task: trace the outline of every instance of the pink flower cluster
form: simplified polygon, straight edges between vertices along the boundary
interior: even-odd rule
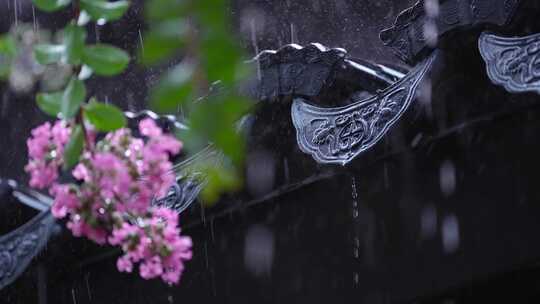
[[[120,271],[131,272],[133,267],[133,263],[141,262],[139,269],[141,277],[148,279],[160,277],[166,282],[173,284],[177,283],[184,268],[183,261],[191,259],[192,255],[191,249],[192,245],[190,237],[179,237],[180,231],[177,227],[177,214],[173,211],[167,208],[156,208],[152,210],[152,216],[144,219],[141,218],[137,224],[124,223],[121,227],[115,228],[108,240],[111,245],[121,245],[125,253],[117,262],[117,266]]]
[[[58,120],[53,126],[48,122],[32,130],[32,137],[27,140],[27,144],[30,160],[24,170],[30,173],[30,186],[41,189],[49,187],[55,182],[58,177],[58,170],[62,163],[62,156],[64,151],[64,147],[70,139],[71,130],[64,121]]]
[[[70,130],[58,121],[52,129],[46,124],[35,129],[32,133],[33,137],[28,141],[30,162],[27,168],[32,175],[31,185],[38,188],[50,187],[50,193],[54,196],[53,215],[58,218],[68,218],[67,226],[75,236],[84,236],[99,244],[108,244],[121,247],[124,253],[118,260],[117,266],[120,271],[132,272],[134,263],[139,263],[139,274],[146,279],[160,277],[167,283],[174,284],[178,282],[184,267],[184,262],[191,259],[191,238],[180,235],[178,224],[178,214],[169,209],[152,207],[151,202],[154,197],[164,195],[175,180],[169,156],[179,153],[182,145],[175,137],[163,133],[153,120],[147,119],[140,122],[139,130],[146,140],[133,137],[129,129],[122,129],[109,133],[99,142],[86,144],[93,150],[86,148],[72,173],[79,184],[56,184],[57,173],[66,140],[56,139],[54,129],[57,124],[63,125],[68,138]],[[49,154],[56,150],[56,157],[50,160]],[[48,174],[49,167],[54,173]]]

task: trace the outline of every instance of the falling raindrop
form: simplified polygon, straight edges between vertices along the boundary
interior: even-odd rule
[[[430,79],[426,78],[421,83],[417,93],[418,100],[420,101],[420,104],[424,106],[426,113],[429,118],[433,118],[432,99],[432,84]]]
[[[353,218],[357,218],[358,216],[358,195],[356,187],[356,181],[354,175],[352,178],[352,200],[353,214]]]
[[[440,175],[439,182],[440,180],[440,187],[443,194],[447,197],[451,195],[455,192],[456,186],[456,172],[455,167],[452,161],[447,160],[442,163],[439,171]]]
[[[15,23],[15,27],[18,27],[18,0],[14,0],[14,13]]]
[[[204,245],[205,259],[206,269],[209,269],[209,265],[208,252],[208,248],[207,243],[205,240]]]
[[[250,23],[251,39],[252,45],[254,49],[255,53],[255,55],[259,54],[259,49],[257,41],[256,32],[256,22],[255,18],[253,18]],[[256,61],[257,65],[257,76],[259,81],[261,81],[262,77],[261,73],[261,69],[259,60]]]
[[[250,155],[247,164],[246,175],[247,188],[253,196],[259,196],[267,193],[273,189],[275,182],[275,173],[276,161],[273,155],[265,151],[256,151]]]
[[[439,1],[437,0],[428,0],[424,2],[424,9],[426,13],[426,16],[433,19],[438,17],[440,12],[440,8]]]
[[[353,248],[354,246],[353,253],[354,257],[358,259],[359,257],[359,255],[360,241],[358,237],[355,237],[354,240]]]
[[[354,175],[352,178],[352,206],[353,210],[352,215],[353,213],[353,218],[357,218],[358,216],[358,196],[356,186],[356,181]]]
[[[274,234],[268,227],[261,225],[255,225],[248,230],[245,241],[244,255],[244,259],[246,267],[250,272],[256,276],[260,276],[266,274],[270,274],[274,257]]]
[[[89,273],[85,276],[85,280],[87,289],[88,296],[90,301],[92,300],[91,290],[90,288],[89,279],[90,273]]]
[[[211,238],[213,244],[215,240],[214,227],[214,220],[213,217],[210,221],[210,226]]]
[[[354,176],[351,179],[351,187],[352,193],[351,191],[352,199],[352,211],[353,221],[356,222],[359,215],[358,206],[358,195],[356,187],[356,180]],[[353,257],[357,260],[360,256],[359,251],[360,253],[360,240],[357,234],[357,230],[355,228],[353,231],[354,238],[353,236]],[[355,283],[357,283],[357,273],[354,274],[355,278]]]
[[[391,188],[390,187],[389,174],[388,165],[385,161],[384,166],[384,183],[385,189]]]
[[[438,41],[438,29],[437,25],[434,21],[430,20],[429,20],[424,23],[423,30],[423,34],[425,38],[427,46],[434,47],[437,45]]]
[[[72,295],[72,299],[74,304],[78,304],[77,303],[76,297],[75,290],[73,287],[71,291]]]
[[[284,161],[284,175],[285,183],[288,183],[290,179],[289,163],[287,158],[285,156]]]
[[[100,41],[100,28],[96,23],[95,26],[95,37],[96,43],[99,43]]]
[[[297,39],[295,26],[294,23],[290,23],[290,43],[293,44],[297,43]]]
[[[442,239],[444,252],[448,254],[453,253],[459,248],[460,239],[459,230],[459,223],[457,217],[454,215],[449,215],[443,219],[442,226]]]
[[[437,231],[437,212],[433,204],[425,207],[422,211],[421,216],[421,235],[422,239],[426,239],[434,237]]]
[[[423,133],[418,133],[414,138],[411,143],[411,147],[414,148],[418,146],[418,145],[421,141],[423,137]]]
[[[356,186],[356,183],[354,175],[352,178],[352,196],[353,200],[356,200],[358,197]]]
[[[37,32],[38,27],[37,26],[36,16],[35,13],[35,9],[34,5],[32,5],[32,9],[33,23],[33,28],[34,32]]]
[[[140,28],[138,31],[139,36],[139,40],[142,53],[143,55],[144,53],[144,47],[143,38]]]
[[[205,208],[204,204],[202,202],[202,200],[200,204],[201,220],[203,224],[203,226],[206,226]]]

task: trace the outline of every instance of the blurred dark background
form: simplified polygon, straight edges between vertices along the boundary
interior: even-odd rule
[[[246,167],[247,182],[243,191],[225,198],[213,208],[204,210],[196,204],[182,216],[183,231],[194,239],[194,260],[190,262],[179,287],[169,287],[158,281],[145,281],[132,275],[118,273],[115,268],[115,252],[72,237],[65,231],[52,239],[46,249],[16,282],[0,291],[0,303],[328,303],[472,303],[494,301],[517,303],[539,302],[540,296],[540,189],[540,168],[538,136],[540,132],[540,96],[533,93],[511,94],[489,82],[477,46],[480,28],[463,30],[441,40],[442,51],[435,71],[423,84],[418,98],[400,121],[379,144],[346,167],[318,165],[296,145],[288,103],[263,104],[257,111],[249,139],[249,152]],[[300,1],[238,1],[232,3],[230,11],[235,28],[250,57],[262,49],[274,49],[288,43],[320,42],[328,46],[345,48],[352,56],[380,63],[402,65],[378,39],[379,31],[390,25],[401,10],[411,5],[413,1],[372,0]],[[0,88],[0,175],[23,182],[27,180],[22,168],[26,162],[25,140],[31,129],[46,119],[35,106],[32,93],[16,93],[3,83]],[[133,63],[126,73],[114,78],[93,78],[89,83],[89,91],[128,110],[145,109],[148,89],[167,66],[148,69]],[[133,5],[122,21],[92,28],[89,39],[109,42],[127,49],[135,56],[144,29],[142,1],[133,1]],[[5,32],[15,24],[29,23],[31,27],[56,29],[63,26],[69,17],[64,14],[45,15],[33,9],[29,0],[3,0],[0,4],[0,31]],[[511,35],[532,34],[540,31],[539,4],[526,0],[511,26],[492,30]],[[8,215],[3,232],[23,223],[31,212],[11,203],[2,205]]]

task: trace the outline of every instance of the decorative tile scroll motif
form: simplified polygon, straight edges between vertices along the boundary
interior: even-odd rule
[[[510,20],[519,4],[520,0],[448,0],[439,2],[438,16],[433,17],[436,25],[437,32],[439,37],[452,30],[465,29],[469,27],[484,24],[493,24],[501,26],[506,25]],[[384,44],[392,48],[398,57],[406,62],[415,62],[418,58],[421,52],[428,48],[426,40],[421,32],[428,17],[425,11],[425,0],[420,0],[412,7],[407,9],[400,13],[392,26],[380,32],[380,37]]]
[[[540,95],[540,34],[523,37],[506,38],[486,33],[482,33],[479,39],[479,46],[480,52],[486,64],[487,72],[489,77],[494,84],[502,86],[508,91],[513,93],[526,92],[536,92]]]
[[[27,267],[35,256],[40,252],[47,242],[52,230],[55,221],[50,211],[44,211],[22,226],[6,235],[0,236],[0,290],[14,281]]]
[[[176,182],[165,196],[157,199],[153,201],[153,205],[167,207],[181,213],[191,206],[192,204],[197,198],[203,188],[206,184],[206,176],[202,173],[194,169],[198,163],[212,164],[216,164],[223,161],[223,154],[210,145],[190,158],[180,163],[175,165],[174,170],[177,178]]]
[[[253,97],[259,100],[271,99],[280,95],[288,95],[292,94],[308,96],[315,96],[319,94],[324,86],[332,82],[331,77],[333,68],[338,64],[343,62],[347,55],[345,50],[336,48],[330,49],[318,43],[313,43],[304,47],[294,44],[285,45],[278,50],[267,50],[262,52],[255,57],[253,62],[259,65],[258,78],[256,81],[257,85],[252,85],[249,94]]]
[[[196,159],[209,153],[207,148],[200,153],[187,160],[183,161],[178,164],[175,164],[174,169],[176,177],[176,181],[165,196],[154,200],[151,204],[158,206],[162,206],[170,208],[180,213],[187,209],[196,199],[201,190],[204,185],[204,177],[199,173],[193,173],[187,174],[186,167]],[[140,120],[147,118],[151,118],[163,128],[169,131],[185,130],[189,127],[180,122],[173,115],[160,115],[148,110],[144,110],[136,113],[130,112],[125,112],[125,116],[129,119],[130,124],[134,129]]]
[[[176,183],[172,186],[167,195],[154,201],[152,205],[166,207],[175,210],[176,212],[181,213],[185,210],[195,201],[203,187],[204,183],[194,178],[179,178]]]
[[[292,118],[297,134],[297,142],[302,151],[313,156],[316,161],[323,164],[337,164],[346,165],[361,153],[376,144],[386,133],[393,124],[398,120],[408,107],[415,96],[417,87],[431,66],[436,54],[434,54],[414,68],[407,76],[373,97],[358,101],[353,99],[353,103],[347,106],[336,108],[322,108],[307,104],[304,99],[300,98],[295,99],[292,106]]]

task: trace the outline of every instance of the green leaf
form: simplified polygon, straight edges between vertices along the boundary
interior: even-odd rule
[[[11,72],[11,60],[5,56],[1,55],[0,56],[0,80],[4,80],[8,78]]]
[[[38,107],[45,113],[54,117],[57,117],[60,112],[61,112],[61,108],[62,100],[64,92],[56,92],[54,93],[41,93],[37,95],[36,99]]]
[[[188,30],[188,25],[184,22],[180,20],[166,20],[168,21],[161,22],[151,28],[153,29],[145,35],[144,42],[141,52],[142,63],[146,64],[154,64],[173,55],[185,45],[185,37]]]
[[[89,104],[85,107],[84,112],[85,117],[97,130],[102,131],[111,131],[119,129],[125,126],[127,122],[123,112],[120,109],[113,105],[96,102],[94,101]]]
[[[86,30],[82,27],[71,24],[65,28],[64,33],[64,41],[66,52],[66,62],[73,64],[78,64],[80,63],[85,45],[86,35]]]
[[[197,16],[197,20],[202,23],[203,26],[212,30],[217,30],[225,28],[227,24],[227,8],[225,0],[214,0],[212,1],[194,1],[194,11]]]
[[[47,12],[53,12],[58,10],[68,5],[71,1],[72,0],[32,0],[33,3],[40,9]]]
[[[5,35],[0,35],[0,53],[9,57],[15,57],[17,53],[16,41],[14,40],[12,36],[8,34],[3,34]]]
[[[190,125],[192,132],[201,137],[206,138],[222,151],[236,164],[240,164],[243,161],[245,142],[242,134],[236,131],[236,122],[250,110],[251,103],[242,97],[230,95],[228,96],[218,96],[197,105],[192,112],[190,116]]]
[[[76,125],[72,132],[70,139],[66,146],[64,153],[64,159],[63,170],[67,170],[71,168],[77,164],[82,153],[84,145],[84,133],[80,125]]]
[[[62,96],[61,109],[62,117],[66,119],[69,118],[74,117],[77,113],[82,103],[86,97],[86,89],[83,82],[79,80],[74,76],[70,81],[68,85],[64,91]]]
[[[16,43],[12,36],[8,34],[0,35],[0,79],[7,79],[11,71],[12,60],[16,55]]]
[[[177,110],[178,106],[186,102],[192,94],[193,89],[192,78],[194,71],[194,67],[187,63],[182,63],[166,74],[161,80],[157,86],[152,89],[151,94],[151,102],[154,109],[159,112],[171,112]]]
[[[201,48],[202,56],[207,77],[210,82],[220,80],[227,84],[233,84],[237,79],[239,67],[243,65],[241,52],[239,47],[233,38],[229,33],[222,31],[218,31],[206,36],[201,43]]]
[[[225,166],[222,164],[217,164],[213,166],[202,166],[201,171],[206,177],[205,184],[201,194],[201,198],[207,208],[208,207],[212,206],[219,198],[222,193],[239,189],[241,185],[241,179],[235,167],[231,166]]]
[[[127,66],[130,60],[129,54],[118,48],[112,46],[101,44],[90,46],[85,48],[83,54],[83,62],[91,68],[96,74],[100,75],[109,76],[121,73]]]
[[[85,10],[95,21],[101,20],[108,21],[113,21],[121,18],[129,7],[129,2],[121,0],[121,1],[110,2],[101,0],[81,0],[81,8]]]
[[[152,1],[147,1],[145,8],[145,13],[147,20],[154,21],[162,21],[168,19],[174,19],[185,16],[189,13],[190,1],[182,0],[154,0]]]
[[[43,65],[51,64],[52,63],[56,63],[60,61],[64,55],[66,49],[64,45],[40,44],[39,44],[34,47],[34,55],[37,62]]]

